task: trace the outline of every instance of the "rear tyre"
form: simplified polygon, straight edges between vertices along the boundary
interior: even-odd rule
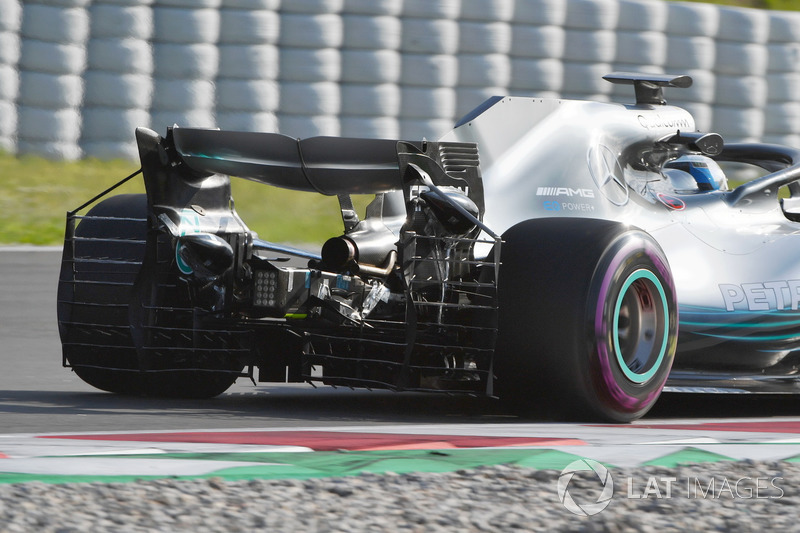
[[[564,418],[626,422],[639,418],[652,407],[664,386],[674,358],[677,335],[677,314],[675,291],[666,257],[656,242],[645,232],[614,222],[590,219],[538,219],[523,222],[509,229],[504,236],[498,285],[500,305],[499,336],[495,365],[498,391],[514,408],[523,412],[538,411]]]
[[[99,203],[86,214],[75,229],[74,257],[70,257],[69,243],[66,244],[59,284],[58,312],[60,333],[65,357],[77,375],[88,384],[105,391],[123,394],[191,398],[206,398],[216,396],[228,389],[236,379],[242,366],[231,362],[209,362],[207,370],[202,364],[194,364],[192,350],[172,350],[173,358],[161,362],[159,367],[142,371],[142,362],[131,336],[129,308],[135,285],[145,257],[147,233],[147,202],[144,194],[113,196]],[[216,333],[203,333],[208,342],[220,342]],[[191,366],[185,369],[174,369],[178,364]]]
[[[75,230],[74,249],[66,242],[58,291],[58,312],[60,333],[65,357],[77,375],[88,384],[105,391],[124,394],[139,394],[142,389],[141,377],[138,372],[138,359],[128,329],[128,304],[133,286],[143,260],[147,227],[147,212],[146,195],[116,195],[94,206],[79,222]]]

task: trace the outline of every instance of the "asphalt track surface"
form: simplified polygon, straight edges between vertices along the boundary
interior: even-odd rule
[[[55,307],[60,252],[53,249],[23,249],[0,249],[0,425],[0,433],[34,433],[140,431],[216,429],[346,427],[377,425],[436,424],[444,427],[457,424],[514,424],[536,422],[520,419],[505,411],[499,403],[489,399],[437,395],[339,389],[292,384],[253,384],[242,378],[225,394],[211,400],[171,400],[118,396],[95,390],[62,366]],[[723,422],[755,417],[768,421],[774,417],[795,417],[800,415],[800,397],[785,396],[665,394],[642,423],[661,422],[677,419],[713,420]]]

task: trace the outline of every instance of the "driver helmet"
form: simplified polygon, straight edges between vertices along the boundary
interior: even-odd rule
[[[676,169],[688,173],[694,180],[698,190],[703,191],[721,190],[723,191],[728,190],[727,179],[723,171],[715,160],[699,154],[687,154],[670,161],[664,164],[664,169]]]

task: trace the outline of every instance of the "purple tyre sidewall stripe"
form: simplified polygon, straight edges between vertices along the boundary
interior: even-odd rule
[[[612,366],[617,363],[617,357],[613,352],[613,344],[609,345],[604,341],[608,336],[612,326],[605,319],[607,304],[614,306],[608,299],[612,286],[613,278],[624,261],[641,249],[654,265],[660,277],[664,282],[664,291],[675,300],[675,289],[668,266],[663,260],[660,252],[652,243],[645,239],[636,238],[628,240],[615,254],[605,271],[598,296],[594,320],[595,342],[602,379],[608,394],[619,407],[632,412],[642,409],[653,403],[660,393],[669,373],[664,374],[657,386],[653,387],[643,398],[632,396],[619,385]],[[668,335],[673,324],[668,324],[664,334]],[[667,320],[673,320],[672,316],[666,316]],[[677,309],[672,310],[677,314]],[[649,389],[653,384],[648,384]]]

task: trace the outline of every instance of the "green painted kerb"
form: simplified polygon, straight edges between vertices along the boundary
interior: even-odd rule
[[[200,460],[251,463],[240,467],[228,467],[201,475],[175,476],[85,475],[69,475],[6,473],[0,472],[0,484],[31,482],[55,483],[130,482],[163,479],[196,479],[219,478],[229,481],[261,479],[303,479],[354,476],[364,473],[424,473],[447,472],[497,465],[512,465],[540,470],[560,471],[574,461],[585,457],[552,449],[502,449],[405,450],[393,451],[343,451],[296,453],[273,453],[269,452],[141,455],[101,456],[105,459],[116,457],[123,459]],[[644,462],[639,466],[655,466],[674,467],[683,465],[736,460],[732,458],[696,448],[687,448]],[[65,461],[89,458],[64,457]],[[800,457],[790,457],[788,461],[799,461]],[[617,468],[611,464],[603,463],[610,468]]]
[[[168,476],[62,475],[6,473],[0,472],[0,484],[36,481],[50,483],[128,482],[169,478],[178,479],[221,478],[227,480],[278,479],[304,479],[330,477],[354,476],[364,473],[452,472],[457,470],[504,464],[547,470],[561,470],[580,456],[551,449],[503,449],[495,450],[479,449],[377,451],[347,451],[292,453],[233,453],[130,455],[117,456],[127,460],[139,458],[151,461],[155,459],[174,460],[237,461],[244,463],[264,463],[260,465],[249,464],[239,467],[226,468],[195,476]],[[64,460],[76,460],[76,457],[65,457]],[[104,460],[115,456],[103,455]]]

